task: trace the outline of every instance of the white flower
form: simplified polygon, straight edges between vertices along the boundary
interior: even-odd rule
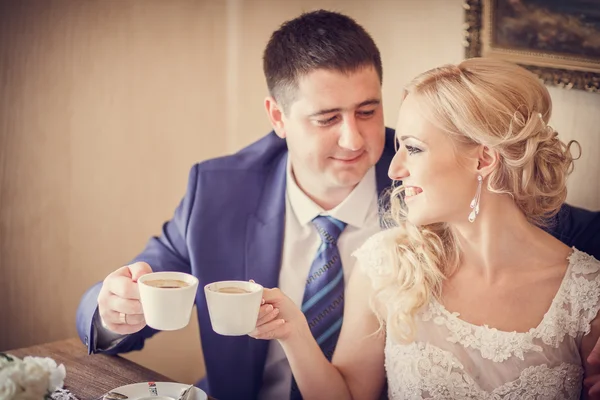
[[[16,358],[13,356],[9,354],[0,354],[0,371],[6,366],[13,363]]]
[[[57,366],[57,363],[53,359],[46,357],[47,358],[37,357],[26,357],[22,360],[26,363],[31,363],[36,364],[42,368],[49,373],[48,391],[53,392],[58,389],[63,388],[66,371],[64,365]]]
[[[16,394],[10,399],[13,400],[40,400],[44,399],[44,394],[40,395],[39,393],[32,391],[27,391],[27,390]]]
[[[4,370],[0,370],[0,400],[6,400],[14,398],[15,394],[16,394],[18,389],[16,384],[8,375],[8,369]]]
[[[48,388],[50,373],[36,363],[26,362],[19,364],[22,372],[17,383],[24,389],[24,393],[28,396],[20,398],[26,399],[29,396],[37,396],[38,399],[44,397],[48,392]]]
[[[62,389],[64,385],[64,380],[66,376],[66,370],[65,365],[61,364],[51,373],[49,383],[49,391],[52,392],[56,391],[58,389]]]
[[[0,354],[0,400],[39,400],[63,386],[66,373],[63,365],[57,366],[56,362],[50,358],[34,357],[26,357],[22,360],[16,357]]]

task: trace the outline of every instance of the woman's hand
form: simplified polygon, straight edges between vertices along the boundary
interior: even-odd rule
[[[260,309],[255,330],[248,335],[254,338],[267,340],[276,339],[282,342],[302,334],[310,333],[306,319],[304,315],[298,306],[278,288],[270,289],[263,289],[263,304]]]

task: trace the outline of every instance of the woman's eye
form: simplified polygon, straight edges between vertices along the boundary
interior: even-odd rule
[[[411,146],[407,145],[405,145],[405,147],[410,156],[411,155],[416,154],[422,152],[422,150],[416,147]]]

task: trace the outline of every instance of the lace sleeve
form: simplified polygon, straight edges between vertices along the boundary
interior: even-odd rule
[[[569,260],[572,267],[570,284],[568,289],[571,299],[571,315],[578,328],[578,339],[589,333],[591,328],[591,323],[596,317],[600,308],[600,262],[593,257],[575,249]]]
[[[393,253],[392,249],[395,244],[395,229],[389,229],[377,233],[367,239],[363,245],[351,254],[357,259],[359,269],[372,280],[384,277],[390,273],[391,265],[386,259]]]

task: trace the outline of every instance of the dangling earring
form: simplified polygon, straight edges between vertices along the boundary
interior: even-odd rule
[[[477,176],[478,184],[477,190],[475,196],[471,202],[470,207],[472,210],[468,218],[469,222],[473,223],[479,213],[479,209],[482,185],[483,177],[480,175]]]

